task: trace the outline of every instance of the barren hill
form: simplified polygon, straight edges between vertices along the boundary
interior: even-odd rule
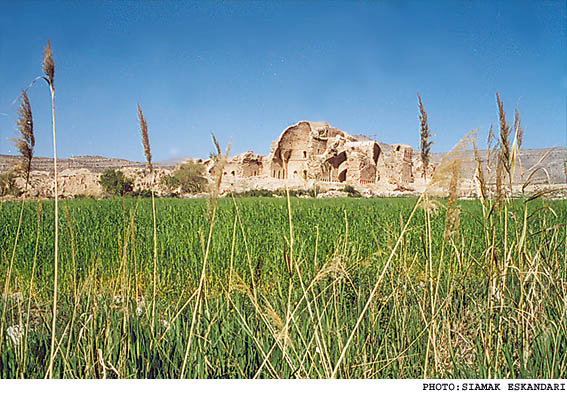
[[[108,169],[127,167],[145,167],[145,163],[137,162],[114,158],[107,158],[100,156],[77,156],[65,159],[58,159],[58,170],[77,169],[87,169],[94,173],[102,173]],[[44,157],[35,157],[32,161],[32,171],[42,171],[53,172],[53,159]],[[5,155],[0,155],[0,173],[5,172],[14,166],[19,159],[19,156]],[[157,167],[174,167],[172,166],[160,166],[158,163]]]
[[[538,183],[542,183],[559,184],[567,182],[567,174],[564,166],[567,159],[567,147],[558,147],[551,149],[547,148],[533,149],[520,149],[520,159],[523,173],[526,173],[531,167],[542,169],[537,171],[532,180]],[[462,153],[465,160],[464,169],[464,178],[470,178],[473,176],[475,170],[474,155],[473,151],[465,151]],[[432,160],[435,165],[439,163],[444,154],[438,153],[432,154]],[[516,183],[520,183],[521,179],[519,166],[517,166],[514,181]],[[486,163],[487,157],[487,151],[482,149],[479,153],[484,163]],[[414,161],[419,158],[420,152],[414,150]]]

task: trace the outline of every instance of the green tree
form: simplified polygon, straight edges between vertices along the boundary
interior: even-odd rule
[[[111,195],[117,196],[121,196],[130,192],[133,190],[133,184],[132,180],[124,176],[124,174],[119,170],[109,169],[104,172],[101,176],[99,182],[102,186],[105,193]]]
[[[177,169],[174,171],[173,176],[169,176],[162,178],[162,182],[167,186],[173,188],[181,186],[182,192],[191,193],[201,192],[205,190],[207,184],[207,180],[205,176],[205,166],[201,163],[191,160],[189,160],[179,165]]]

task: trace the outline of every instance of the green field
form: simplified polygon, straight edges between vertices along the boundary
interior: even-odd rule
[[[566,378],[567,366],[567,205],[565,201],[515,200],[486,211],[479,201],[458,201],[447,216],[447,201],[418,205],[418,198],[362,199],[306,199],[286,198],[220,198],[216,211],[214,202],[202,199],[156,199],[157,261],[154,275],[152,199],[61,200],[59,220],[60,253],[57,340],[58,344],[53,377],[76,378],[118,377],[123,378],[292,378],[296,377],[383,378]],[[5,202],[0,205],[1,300],[0,378],[45,378],[49,359],[54,245],[53,202],[25,202],[21,231],[15,243],[21,202]],[[153,299],[153,279],[157,294]]]

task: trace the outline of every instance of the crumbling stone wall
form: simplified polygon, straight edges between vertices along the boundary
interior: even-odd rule
[[[223,176],[236,177],[252,177],[261,176],[264,171],[264,162],[263,157],[250,151],[243,154],[238,155],[230,159],[226,164],[223,170]]]
[[[223,170],[226,177],[245,178],[259,176],[276,179],[333,182],[343,182],[353,184],[371,184],[379,182],[388,182],[394,184],[407,184],[413,182],[412,147],[400,144],[392,146],[390,154],[384,153],[374,140],[363,141],[324,122],[302,121],[285,129],[276,141],[272,143],[269,155],[262,156],[249,152],[231,158]]]
[[[412,157],[413,155],[413,150],[410,146],[402,144],[396,144],[391,146],[390,157],[390,183],[401,185],[412,183],[414,182],[413,167]]]

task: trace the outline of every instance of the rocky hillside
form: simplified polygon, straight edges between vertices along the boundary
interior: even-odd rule
[[[532,181],[539,183],[562,184],[567,182],[564,165],[567,160],[567,147],[558,147],[553,149],[522,149],[520,157],[522,171],[524,174],[524,180],[528,176],[527,171],[533,167],[533,169],[539,168],[532,178]],[[462,154],[464,161],[464,178],[472,178],[475,170],[474,154],[473,151],[464,151]],[[521,172],[518,164],[515,172],[514,183],[521,183]],[[436,153],[432,155],[432,160],[435,165],[439,163],[444,154]],[[478,151],[485,165],[487,158],[487,150]],[[420,153],[419,151],[414,151],[414,163],[418,160]]]
[[[58,159],[58,170],[86,169],[93,173],[102,173],[106,170],[127,167],[141,168],[145,167],[145,163],[113,158],[107,158],[100,156],[78,156],[65,159]],[[44,157],[35,157],[32,161],[32,171],[38,171],[53,172],[53,159]],[[0,155],[0,173],[6,172],[14,166],[20,158],[18,156],[6,155]],[[175,164],[171,165],[161,165],[158,163],[155,167],[173,168]]]

